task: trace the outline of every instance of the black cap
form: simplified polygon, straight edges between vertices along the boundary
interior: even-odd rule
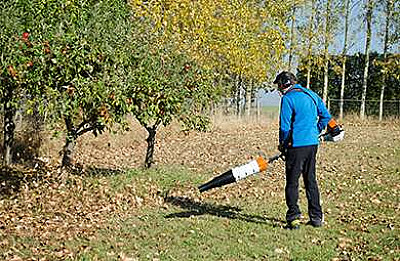
[[[282,71],[284,72],[279,73],[276,77],[273,83],[276,84],[289,85],[293,84],[297,82],[297,79],[293,73],[286,71]]]

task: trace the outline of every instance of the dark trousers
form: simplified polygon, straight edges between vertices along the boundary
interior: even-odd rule
[[[300,217],[301,213],[298,203],[299,193],[299,178],[302,173],[305,186],[308,203],[308,213],[311,221],[315,221],[322,220],[322,209],[320,203],[320,198],[318,186],[316,179],[316,156],[318,145],[311,145],[313,146],[308,146],[289,148],[286,155],[286,183],[285,192],[286,202],[288,209],[286,216],[286,220],[289,222]]]

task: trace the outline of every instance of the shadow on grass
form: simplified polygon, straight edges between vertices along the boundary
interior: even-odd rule
[[[122,169],[104,168],[93,167],[91,166],[84,170],[83,174],[80,175],[83,175],[87,176],[98,177],[103,176],[103,177],[120,175],[126,173],[126,171]]]
[[[192,199],[185,197],[176,197],[168,196],[164,198],[165,202],[175,205],[188,210],[183,212],[173,213],[166,216],[166,218],[188,218],[194,216],[200,216],[206,214],[230,219],[262,224],[269,224],[275,227],[281,227],[285,225],[285,222],[281,220],[257,215],[252,215],[241,213],[242,210],[239,208],[226,205],[220,205],[208,203],[197,202]]]
[[[19,192],[22,184],[24,181],[24,176],[22,172],[17,171],[10,168],[2,167],[0,171],[0,197],[6,197],[11,196]]]
[[[16,195],[21,191],[21,187],[26,185],[30,186],[34,183],[41,182],[48,179],[50,175],[48,170],[43,162],[39,160],[31,163],[36,165],[34,168],[21,165],[15,164],[11,166],[0,166],[0,198],[8,197]]]

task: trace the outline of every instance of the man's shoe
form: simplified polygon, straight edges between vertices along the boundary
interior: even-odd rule
[[[300,228],[300,221],[299,219],[295,219],[295,220],[288,222],[286,228],[291,230],[295,230]]]
[[[310,225],[317,228],[318,227],[322,227],[323,225],[322,221],[320,220],[311,220],[306,224],[309,225]]]

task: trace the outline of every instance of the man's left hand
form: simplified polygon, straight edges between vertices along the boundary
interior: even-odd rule
[[[278,150],[284,155],[285,155],[287,150],[284,146],[283,144],[279,144],[278,146]]]

